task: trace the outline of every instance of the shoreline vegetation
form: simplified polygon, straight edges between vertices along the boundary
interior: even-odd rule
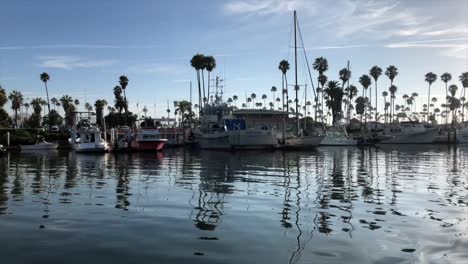
[[[265,94],[259,95],[252,93],[241,103],[238,95],[233,95],[224,101],[235,109],[275,110],[287,112],[292,116],[299,112],[299,117],[316,126],[326,127],[328,126],[357,124],[361,127],[368,127],[368,123],[392,124],[404,119],[416,122],[451,125],[466,121],[468,106],[466,99],[466,90],[468,86],[468,72],[463,72],[455,79],[447,72],[438,77],[435,73],[429,72],[421,79],[428,84],[428,104],[417,105],[416,100],[420,95],[413,91],[400,94],[397,85],[398,67],[391,65],[384,69],[374,65],[369,71],[358,78],[361,89],[350,83],[352,72],[346,67],[337,72],[337,80],[327,77],[334,75],[328,71],[328,62],[326,58],[320,57],[315,59],[311,65],[317,74],[316,84],[311,101],[289,100],[289,94],[298,90],[289,88],[287,75],[289,70],[289,61],[281,60],[278,67],[282,81],[280,95],[276,96],[278,89],[273,85],[271,89],[272,98]],[[59,98],[48,98],[49,90],[48,83],[53,79],[45,72],[40,75],[39,80],[43,82],[45,99],[39,97],[26,101],[21,91],[13,90],[7,93],[6,89],[0,86],[0,144],[6,144],[6,131],[10,132],[10,145],[35,144],[38,136],[66,145],[70,130],[74,127],[78,115],[86,114],[90,117],[95,115],[96,125],[109,129],[123,126],[134,127],[138,121],[153,126],[164,125],[155,121],[148,113],[148,109],[145,105],[142,110],[144,114],[140,117],[129,111],[126,93],[127,88],[131,88],[129,78],[123,75],[118,78],[116,86],[112,90],[115,99],[112,105],[103,99],[96,100],[94,104],[84,102],[84,112],[77,111],[82,102],[66,94]],[[166,109],[168,121],[172,111],[179,125],[198,123],[204,107],[221,99],[210,83],[211,74],[216,67],[215,57],[196,53],[189,62],[196,72],[198,93],[198,104],[193,105],[186,100],[174,101],[174,110]],[[436,97],[431,97],[431,89],[438,80],[442,81],[445,87],[446,99],[440,103]],[[390,80],[390,86],[386,88],[379,85],[383,74]],[[10,116],[3,107],[9,102],[14,115]],[[380,95],[383,100],[383,106],[378,106]],[[205,81],[205,70],[208,75]],[[297,108],[291,107],[297,103]],[[48,112],[43,111],[46,106]],[[457,82],[461,84],[460,89]]]

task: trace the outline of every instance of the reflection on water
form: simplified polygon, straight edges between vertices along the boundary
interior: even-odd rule
[[[439,262],[453,263],[467,261],[467,253],[468,149],[443,146],[428,147],[420,146],[385,147],[379,148],[322,148],[308,152],[196,152],[182,149],[155,154],[82,155],[69,152],[53,152],[22,154],[10,154],[0,158],[0,250],[2,260],[11,263],[32,262],[104,262],[123,263],[131,262],[210,263],[309,263],[341,262],[352,263]],[[30,251],[27,255],[23,252],[26,247]]]

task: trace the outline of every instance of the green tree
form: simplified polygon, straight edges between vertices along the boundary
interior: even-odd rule
[[[198,86],[199,100],[200,112],[201,114],[204,103],[203,105],[203,99],[205,96],[204,89],[202,94],[201,85],[201,80],[200,71],[203,67],[204,63],[204,57],[206,57],[202,54],[198,54],[197,52],[197,54],[193,56],[190,62],[192,67],[196,70],[197,76]]]
[[[283,110],[286,102],[287,109],[286,107],[286,112],[289,107],[288,101],[289,101],[288,89],[287,74],[286,76],[288,69],[289,71],[290,66],[289,62],[286,60],[281,60],[278,67],[282,74],[282,102],[283,106],[282,105]]]
[[[97,124],[101,127],[103,127],[104,123],[104,107],[108,104],[106,100],[104,100],[98,99],[100,100],[96,100],[94,105],[96,110],[96,120]]]
[[[332,124],[335,125],[339,120],[341,114],[342,106],[342,102],[344,91],[342,87],[340,87],[340,85],[338,81],[329,81],[325,89],[324,88],[324,92],[329,98],[328,104],[327,106],[331,109],[332,113]]]
[[[207,93],[209,97],[210,94],[210,75],[214,68],[215,70],[216,66],[216,61],[214,57],[212,56],[205,56],[204,59],[204,64],[206,71],[207,69],[208,75],[208,88]]]
[[[370,69],[369,74],[374,79],[375,85],[375,121],[377,121],[378,109],[378,84],[377,86],[378,79],[381,75],[382,74],[382,70],[381,68],[377,66],[374,66]]]
[[[1,86],[0,84],[0,108],[4,108],[2,107],[7,103],[8,99],[7,94],[6,96],[6,92]]]
[[[47,102],[48,110],[48,115],[50,115],[50,106],[48,90],[47,82],[50,80],[50,76],[45,72],[40,75],[40,80],[45,83],[44,84],[46,89]]]
[[[430,107],[431,91],[431,87],[432,83],[434,83],[437,79],[437,75],[431,72],[430,72],[425,75],[425,81],[428,82],[429,85],[428,90],[428,104],[427,115],[429,118],[430,114]]]
[[[15,112],[15,126],[18,126],[18,111],[23,103],[23,96],[21,92],[14,90],[9,94],[8,98],[11,102],[11,107],[14,112]]]

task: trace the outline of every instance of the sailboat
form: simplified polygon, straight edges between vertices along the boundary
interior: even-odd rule
[[[294,13],[294,59],[295,77],[295,81],[296,101],[295,99],[296,107],[295,115],[296,121],[296,131],[295,135],[287,137],[284,133],[285,133],[283,129],[283,137],[284,141],[281,143],[280,148],[285,149],[311,149],[319,146],[322,141],[325,137],[325,135],[307,135],[300,128],[299,120],[298,101],[298,93],[299,87],[298,83],[297,58],[297,15],[295,10]]]

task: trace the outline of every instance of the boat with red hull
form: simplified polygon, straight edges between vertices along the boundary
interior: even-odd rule
[[[137,132],[133,134],[135,138],[130,142],[130,147],[132,151],[162,151],[167,143],[167,139],[162,138],[159,130],[155,128],[140,128]]]

